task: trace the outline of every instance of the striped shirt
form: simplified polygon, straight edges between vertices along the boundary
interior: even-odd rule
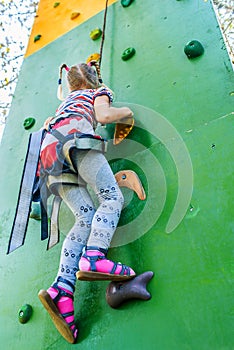
[[[111,102],[113,101],[113,97],[109,90],[104,87],[97,89],[93,89],[77,90],[70,93],[68,95],[62,104],[58,108],[56,111],[56,117],[61,116],[64,114],[70,114],[82,116],[86,118],[91,125],[94,126],[95,117],[94,116],[94,102],[96,97],[104,95],[108,96]]]
[[[99,96],[107,95],[111,103],[113,101],[113,97],[109,90],[104,87],[97,89],[91,89],[79,90],[71,92],[57,109],[55,118],[50,125],[52,130],[57,129],[61,134],[65,136],[77,133],[96,135],[94,130],[96,126],[94,107],[95,98]],[[53,169],[54,164],[58,162],[58,156],[57,151],[58,139],[49,131],[48,131],[42,143],[40,157],[44,169]]]

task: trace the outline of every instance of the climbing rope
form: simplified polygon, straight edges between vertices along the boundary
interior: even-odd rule
[[[108,4],[108,0],[106,0],[105,10],[104,15],[103,23],[102,34],[102,41],[101,39],[99,58],[98,60],[91,60],[89,63],[90,65],[95,66],[97,73],[100,84],[104,85],[103,82],[101,75],[101,63],[102,59],[103,49],[105,38],[105,32],[106,26],[107,14]]]
[[[103,49],[105,37],[106,21],[107,17],[108,1],[109,0],[106,0],[105,10],[104,14],[103,25],[102,34],[102,38],[100,48],[100,54],[99,63],[99,67],[101,67],[101,63],[102,59]]]

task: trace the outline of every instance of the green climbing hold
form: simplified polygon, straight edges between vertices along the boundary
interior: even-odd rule
[[[27,304],[26,304],[22,306],[18,312],[18,316],[19,322],[24,324],[24,323],[28,322],[31,317],[32,313],[33,310],[31,305]]]
[[[53,6],[55,8],[59,6],[60,4],[60,2],[55,2]]]
[[[39,34],[34,37],[34,42],[38,41],[39,39],[40,41],[41,35],[42,34]]]
[[[129,7],[127,6],[131,5],[131,3],[135,0],[121,0],[121,5],[124,7]]]
[[[27,130],[33,127],[36,121],[33,117],[29,117],[25,119],[23,123],[24,128]]]
[[[131,48],[128,48],[125,50],[124,51],[122,54],[122,58],[121,56],[122,60],[124,60],[125,61],[129,59],[135,55],[136,51],[134,48],[130,47]]]
[[[204,49],[202,45],[199,41],[195,40],[192,40],[185,45],[184,50],[185,53],[189,59],[191,58],[195,58],[200,56],[204,53]]]
[[[97,40],[102,34],[102,30],[99,28],[97,28],[95,29],[90,32],[90,38],[93,40]]]
[[[41,210],[40,203],[38,202],[32,202],[30,216],[30,218],[37,220],[41,220]]]

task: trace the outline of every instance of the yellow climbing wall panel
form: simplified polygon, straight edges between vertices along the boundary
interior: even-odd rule
[[[62,1],[46,0],[40,0],[37,13],[35,19],[25,56],[27,57],[74,28],[98,13],[105,9],[106,0],[66,0]],[[108,5],[114,4],[117,0],[109,0]],[[35,40],[36,36],[40,36],[40,40]]]

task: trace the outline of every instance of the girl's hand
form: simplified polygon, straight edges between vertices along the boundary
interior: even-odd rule
[[[55,118],[53,117],[48,117],[45,121],[43,125],[43,129],[47,130],[48,132],[48,127],[50,122]]]

